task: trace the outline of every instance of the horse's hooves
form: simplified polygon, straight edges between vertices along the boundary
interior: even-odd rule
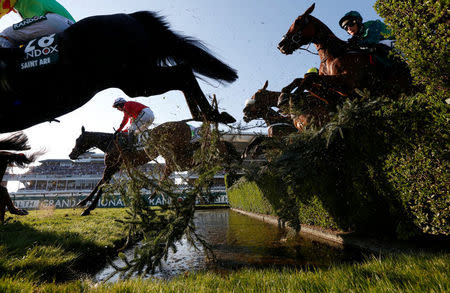
[[[81,216],[85,216],[90,215],[90,211],[88,210],[86,210],[82,212]]]
[[[19,209],[18,209],[14,211],[10,211],[11,214],[20,215],[27,215],[29,214],[27,210]]]

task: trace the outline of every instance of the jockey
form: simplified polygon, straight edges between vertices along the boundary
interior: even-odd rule
[[[350,11],[343,16],[339,21],[339,25],[352,36],[348,41],[350,47],[358,49],[368,48],[370,53],[371,52],[375,53],[375,57],[381,64],[383,68],[389,68],[392,64],[393,60],[390,60],[388,56],[389,52],[393,47],[394,40],[388,36],[390,32],[389,28],[381,20],[375,20],[364,22],[359,12],[355,11]]]
[[[123,98],[119,97],[113,102],[113,107],[124,113],[123,119],[120,125],[118,130],[115,132],[120,132],[128,122],[131,119],[131,124],[127,130],[128,132],[128,145],[130,149],[133,147],[134,133],[138,134],[144,131],[153,123],[154,119],[154,114],[150,108],[140,103],[132,101],[127,101]]]
[[[69,13],[64,7],[54,0],[0,0],[0,18],[12,11],[17,12],[23,19],[22,21],[7,28],[2,32],[0,34],[0,47],[9,48],[16,47],[38,37],[56,33],[63,31],[75,22],[74,18]]]
[[[364,22],[359,12],[355,11],[350,11],[343,16],[339,21],[339,25],[345,30],[352,36],[348,41],[350,45],[361,47],[367,47],[378,44],[381,40],[386,40],[386,37],[390,32],[388,28],[384,23],[379,20],[375,20]]]

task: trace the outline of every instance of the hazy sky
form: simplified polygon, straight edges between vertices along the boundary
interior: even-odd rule
[[[269,79],[269,90],[279,90],[297,77],[301,77],[311,67],[320,65],[318,56],[302,51],[287,56],[280,53],[277,48],[278,43],[296,17],[304,12],[315,1],[289,0],[228,0],[224,1],[204,0],[162,0],[158,1],[142,0],[60,0],[59,2],[71,13],[76,20],[95,15],[119,13],[128,13],[141,10],[157,11],[166,18],[173,30],[201,40],[222,60],[238,70],[239,80],[227,86],[214,83],[210,84],[199,81],[202,88],[206,95],[216,94],[221,108],[234,116],[238,121],[242,121],[244,102]],[[119,96],[127,97],[118,89],[108,89],[99,93],[84,106],[59,118],[62,123],[43,123],[30,128],[25,131],[34,150],[45,148],[47,152],[39,159],[57,158],[66,160],[80,133],[82,124],[89,131],[113,132],[113,128],[118,128],[123,114],[111,107],[113,100]],[[347,1],[325,0],[317,0],[315,9],[312,14],[324,22],[339,37],[346,40],[349,36],[338,25],[338,21],[342,15],[351,10],[358,10],[365,20],[380,19],[373,8],[375,0],[366,1],[356,0]],[[172,91],[159,96],[145,97],[133,99],[149,106],[155,112],[155,123],[159,124],[168,121],[186,119],[191,117],[183,96],[180,91]],[[0,30],[20,20],[18,16],[11,13],[0,20]],[[259,131],[265,132],[266,128]]]

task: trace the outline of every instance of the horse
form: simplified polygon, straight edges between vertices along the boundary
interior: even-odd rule
[[[16,153],[12,151],[20,151],[29,150],[28,139],[26,135],[22,133],[15,133],[6,138],[0,140],[0,182],[1,182],[8,166],[14,165],[22,167],[34,161],[37,155],[36,153],[28,156],[20,153]],[[0,223],[4,222],[6,206],[11,214],[22,215],[28,215],[27,211],[16,207],[11,199],[6,187],[0,185]]]
[[[197,82],[196,76],[200,75],[219,82],[230,83],[238,78],[235,70],[218,59],[198,40],[174,33],[164,19],[155,13],[147,11],[140,11],[135,13],[94,16],[80,20],[62,32],[32,40],[20,48],[0,48],[0,99],[2,103],[0,110],[0,133],[16,131],[47,121],[51,121],[84,105],[96,94],[105,89],[115,87],[120,89],[130,97],[158,95],[172,90],[178,90],[183,93],[194,120],[231,123],[236,120],[227,113],[212,108]]]
[[[277,106],[277,102],[281,92],[267,90],[268,84],[267,80],[262,88],[257,91],[251,98],[246,100],[244,110],[244,121],[248,123],[252,120],[262,118],[268,127],[268,137],[283,137],[295,132],[300,132],[304,130],[306,126],[313,123],[316,125],[321,126],[329,120],[327,105],[328,101],[319,99],[307,93],[302,93],[301,99],[291,99],[289,109],[290,115],[282,115],[271,108]],[[259,135],[246,148],[242,156],[244,159],[248,155],[250,151],[267,138]],[[302,105],[297,104],[302,101]]]
[[[114,174],[119,171],[123,163],[127,162],[134,166],[140,166],[161,156],[165,159],[165,166],[163,172],[163,178],[167,178],[174,170],[186,170],[192,167],[194,163],[193,156],[195,151],[201,146],[199,142],[191,142],[192,134],[190,126],[186,122],[180,121],[173,121],[171,122],[166,122],[146,131],[147,143],[153,146],[151,148],[126,150],[122,148],[120,143],[115,140],[115,135],[111,133],[93,132],[87,132],[84,127],[81,128],[82,134],[76,139],[76,143],[69,156],[70,159],[75,160],[82,154],[95,147],[105,153],[104,163],[105,167],[102,178],[88,196],[77,204],[81,207],[84,206],[94,198],[90,206],[82,212],[82,216],[89,215],[91,210],[95,209],[103,192],[101,185],[109,182]],[[220,141],[218,145],[218,150],[222,155],[224,164],[230,164],[240,160],[236,150],[231,143],[224,141]]]
[[[395,60],[392,67],[388,70],[375,63],[376,55],[367,51],[349,51],[348,43],[337,38],[327,26],[318,19],[310,15],[314,9],[315,3],[301,15],[297,17],[279,43],[278,48],[282,54],[289,55],[306,44],[314,43],[321,61],[318,75],[311,75],[296,79],[289,85],[282,89],[282,94],[279,99],[279,104],[286,102],[289,94],[295,87],[299,93],[306,89],[313,92],[320,86],[344,96],[352,95],[355,89],[369,89],[372,94],[378,95],[382,94],[396,96],[403,92],[409,92],[412,88],[411,77],[407,65]]]

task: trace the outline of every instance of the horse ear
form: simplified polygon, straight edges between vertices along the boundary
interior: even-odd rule
[[[312,13],[311,12],[314,10],[315,6],[315,3],[314,3],[310,6],[312,7],[310,7],[305,11],[304,15],[308,15]]]
[[[267,79],[263,87],[263,90],[266,90],[268,86],[268,81]]]
[[[85,129],[83,125],[81,129],[82,133],[86,132],[85,131]]]

